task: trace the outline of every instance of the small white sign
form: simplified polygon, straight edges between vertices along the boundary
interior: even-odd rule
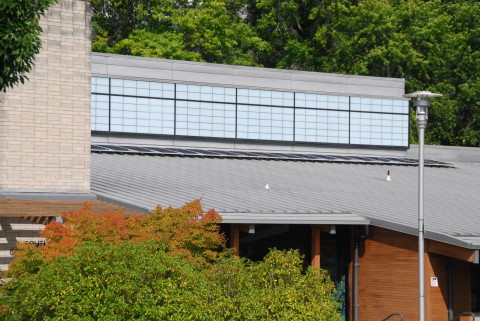
[[[440,286],[438,284],[438,278],[436,277],[431,277],[431,287],[436,287]]]

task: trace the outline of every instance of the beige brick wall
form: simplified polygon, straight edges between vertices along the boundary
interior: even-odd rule
[[[29,82],[8,90],[6,94],[0,94],[0,191],[88,191],[90,187],[90,70],[91,60],[90,25],[88,1],[80,0],[61,0],[60,3],[50,8],[41,22],[43,30],[42,38],[43,48],[35,59],[35,68],[29,75]]]

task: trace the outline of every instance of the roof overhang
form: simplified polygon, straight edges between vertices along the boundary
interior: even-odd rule
[[[480,250],[480,236],[461,236],[451,235],[444,233],[440,233],[431,231],[427,229],[425,232],[425,238],[430,240],[452,245],[467,249],[476,250]],[[418,236],[418,228],[411,226],[380,219],[369,217],[371,225],[380,227],[416,236]],[[480,259],[477,259],[478,262]]]
[[[368,225],[370,221],[360,216],[348,213],[330,213],[326,214],[310,213],[250,213],[219,213],[223,219],[222,223],[241,224],[297,224],[342,225]]]
[[[144,210],[137,208],[130,208],[121,204],[117,204],[108,200],[100,198],[88,191],[0,191],[0,216],[19,217],[51,217],[60,216],[65,212],[77,211],[82,209],[86,202],[89,203],[91,211],[97,213],[120,211],[126,216],[143,214]]]

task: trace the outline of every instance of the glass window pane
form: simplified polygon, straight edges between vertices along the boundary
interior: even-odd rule
[[[238,107],[238,123],[237,132],[239,138],[251,138],[268,140],[272,140],[272,134],[279,134],[275,137],[279,140],[289,139],[293,139],[293,114],[283,113],[287,108],[272,107],[248,106],[240,105]],[[275,120],[275,126],[271,125]]]
[[[107,78],[96,77],[92,77],[91,84],[91,89],[93,93],[103,93],[108,94],[109,92],[109,79]]]
[[[235,137],[235,128],[238,123],[240,127],[238,138],[260,139],[285,140],[293,139],[293,130],[295,126],[295,140],[301,141],[345,143],[345,139],[358,138],[357,143],[387,144],[389,146],[408,146],[408,100],[367,97],[354,97],[308,93],[299,93],[239,88],[239,89],[215,86],[206,86],[190,84],[175,84],[126,79],[109,79],[105,77],[92,77],[92,93],[103,93],[104,95],[92,95],[92,129],[108,128],[109,114],[112,118],[111,123],[115,125],[115,130],[148,133],[167,133],[172,134],[174,115],[174,98],[176,94],[177,127],[186,129],[186,135],[211,135],[211,137]],[[298,108],[280,108],[294,106]],[[110,98],[108,92],[113,94]]]

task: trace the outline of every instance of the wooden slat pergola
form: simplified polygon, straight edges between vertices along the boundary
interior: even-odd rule
[[[0,199],[0,217],[21,217],[33,222],[41,224],[47,224],[50,220],[52,218],[60,216],[65,212],[77,211],[82,209],[86,201],[71,201],[33,200],[11,199]],[[97,213],[120,211],[126,217],[134,215],[146,215],[143,213],[139,212],[123,207],[98,200],[87,201],[89,202],[91,211]]]

